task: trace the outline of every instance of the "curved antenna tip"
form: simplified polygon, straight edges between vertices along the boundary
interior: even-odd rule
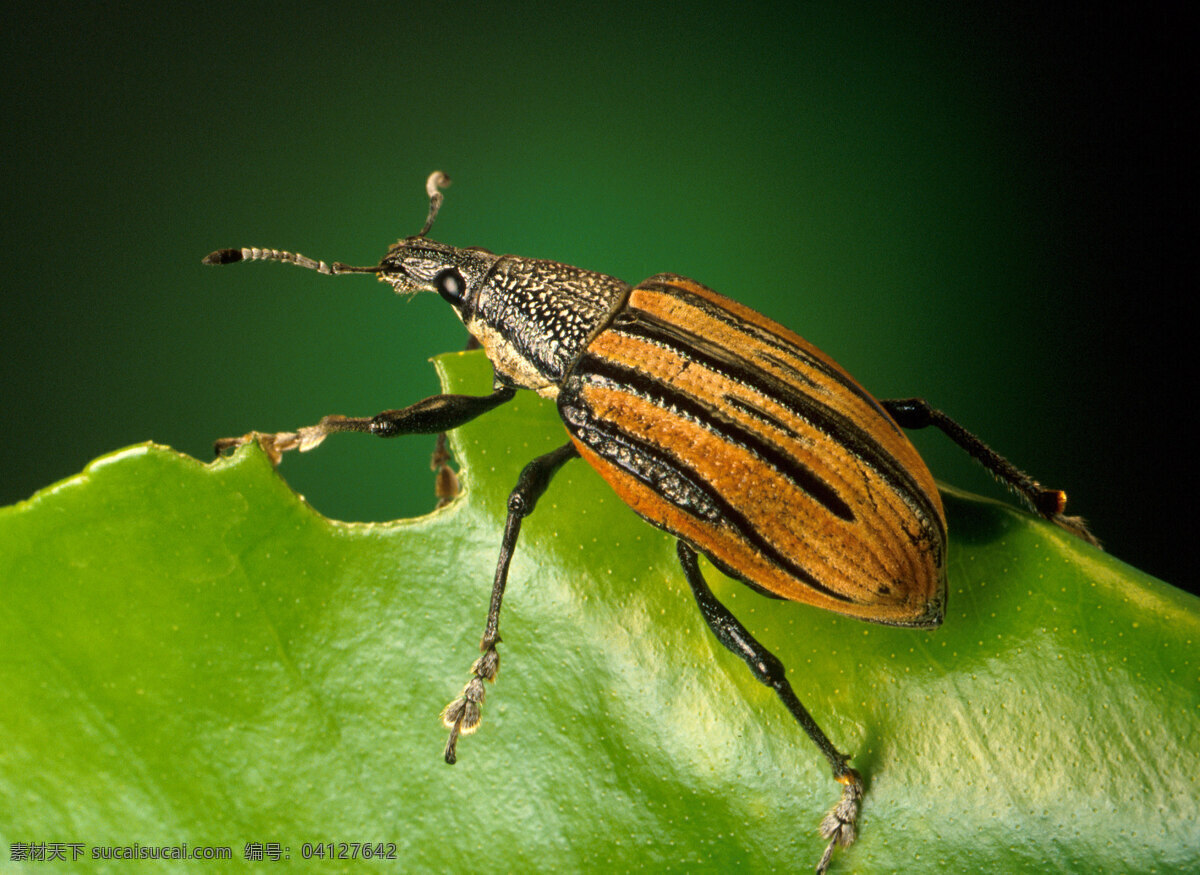
[[[448,187],[451,183],[451,179],[443,172],[439,170],[431,173],[426,182],[426,189],[428,196],[432,198],[436,196],[439,189]]]
[[[431,228],[443,201],[444,197],[440,189],[449,186],[451,182],[450,178],[441,171],[434,171],[428,178],[426,184],[426,191],[430,201],[429,211],[426,222],[416,236],[424,237]]]

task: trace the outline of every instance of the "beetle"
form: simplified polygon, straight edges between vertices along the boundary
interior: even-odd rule
[[[372,273],[399,293],[436,291],[454,310],[494,365],[493,391],[484,397],[442,394],[370,417],[327,416],[314,426],[268,435],[256,433],[216,441],[217,453],[257,439],[277,464],[284,451],[312,449],[334,432],[360,432],[386,437],[418,433],[443,434],[509,401],[522,388],[555,400],[570,441],[527,463],[510,495],[486,625],[470,681],[441,715],[449,734],[443,758],[453,765],[459,738],[479,727],[485,687],[498,673],[499,613],[519,530],[556,473],[570,458],[583,457],[642,518],[676,537],[678,558],[702,616],[720,643],[745,661],[756,679],[771,688],[829,763],[842,795],[820,824],[827,843],[816,871],[825,872],[835,848],[853,843],[864,782],[795,696],[782,664],[715,597],[700,571],[697,554],[704,553],[718,569],[762,593],[877,623],[925,630],[940,626],[946,610],[946,521],[936,482],[902,429],[937,427],[1021,497],[1037,514],[1094,544],[1083,519],[1065,515],[1066,493],[1043,487],[949,417],[919,398],[877,401],[829,357],[785,327],[687,277],[661,273],[633,287],[617,278],[556,262],[451,246],[428,238],[449,178],[437,171],[426,181],[429,211],[421,231],[392,245],[376,267],[327,264],[284,249],[220,249],[203,258],[206,265],[262,260],[295,264],[328,275]]]

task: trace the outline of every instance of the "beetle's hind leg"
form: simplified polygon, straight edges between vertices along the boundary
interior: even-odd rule
[[[794,693],[781,662],[752,636],[748,631],[714,595],[704,579],[699,567],[696,552],[685,542],[679,541],[677,547],[679,559],[705,621],[722,645],[745,661],[757,680],[773,689],[805,732],[830,763],[835,780],[843,785],[842,797],[823,819],[820,827],[821,835],[829,841],[816,870],[818,874],[826,872],[835,846],[847,846],[855,840],[859,804],[863,794],[863,783],[860,774],[846,764],[850,757],[839,752],[832,744]]]
[[[900,426],[909,429],[920,429],[934,425],[980,463],[995,477],[1015,492],[1039,515],[1093,545],[1100,546],[1100,542],[1091,534],[1083,517],[1065,515],[1067,496],[1065,491],[1043,487],[1040,483],[993,450],[979,438],[942,411],[932,407],[922,398],[882,400],[881,404]]]
[[[459,736],[475,732],[481,719],[480,709],[485,695],[484,681],[493,682],[498,671],[499,655],[495,647],[499,643],[498,622],[510,564],[523,518],[531,513],[556,472],[567,460],[579,456],[574,444],[568,443],[531,461],[522,471],[508,501],[508,512],[497,565],[486,626],[480,644],[481,656],[472,666],[473,677],[465,686],[461,695],[444,709],[441,715],[444,725],[451,731],[443,753],[447,764],[454,764],[457,758],[456,747]]]

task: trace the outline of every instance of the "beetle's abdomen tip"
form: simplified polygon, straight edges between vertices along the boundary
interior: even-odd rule
[[[926,603],[922,612],[904,625],[915,629],[933,630],[938,628],[944,623],[947,599],[944,587],[932,598]]]

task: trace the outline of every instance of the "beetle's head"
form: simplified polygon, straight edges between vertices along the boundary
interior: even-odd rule
[[[216,250],[202,260],[207,264],[225,264],[243,261],[266,260],[294,264],[329,275],[352,273],[369,273],[390,284],[397,293],[412,293],[420,291],[437,291],[466,320],[473,308],[479,287],[499,257],[481,248],[459,248],[436,242],[425,236],[431,227],[443,200],[441,189],[449,184],[449,178],[438,170],[428,178],[426,188],[430,201],[428,216],[424,226],[416,235],[402,239],[392,246],[378,265],[369,267],[352,266],[337,262],[329,264],[290,251],[250,248]]]
[[[473,310],[479,289],[499,256],[481,248],[458,248],[419,236],[402,239],[391,247],[375,270],[379,279],[390,284],[397,293],[424,291],[435,291],[456,309],[465,320]]]

